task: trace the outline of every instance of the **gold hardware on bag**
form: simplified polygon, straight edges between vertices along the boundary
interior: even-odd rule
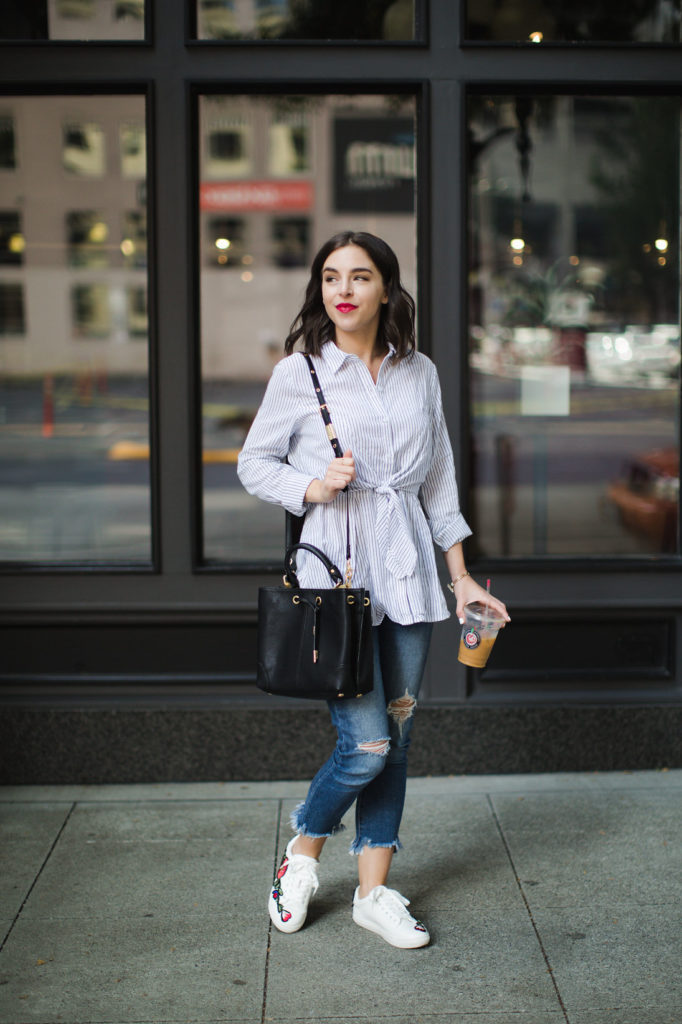
[[[297,605],[300,603],[300,598],[297,594],[292,597],[292,602]]]
[[[283,579],[283,583],[285,587],[291,589],[292,585],[288,580],[287,576],[285,573],[282,578]]]
[[[316,596],[315,601],[317,606],[321,606],[322,602],[322,599],[320,595]]]
[[[330,440],[335,440],[336,436],[333,425],[328,423],[325,428],[327,435]]]
[[[348,595],[347,598],[347,602],[349,605],[353,605],[355,603],[355,599],[353,595]]]
[[[369,597],[365,597],[364,600],[364,607],[369,607],[371,602]]]

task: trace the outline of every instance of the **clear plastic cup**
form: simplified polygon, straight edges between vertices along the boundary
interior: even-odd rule
[[[472,602],[464,607],[464,623],[462,629],[458,656],[458,660],[464,664],[472,667],[483,668],[487,662],[499,630],[505,622],[501,615],[489,607],[479,602]]]

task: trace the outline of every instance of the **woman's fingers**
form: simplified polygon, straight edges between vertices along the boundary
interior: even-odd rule
[[[332,501],[339,493],[343,491],[350,482],[356,478],[355,463],[350,449],[344,453],[343,457],[334,459],[327,468],[323,482],[327,501]]]

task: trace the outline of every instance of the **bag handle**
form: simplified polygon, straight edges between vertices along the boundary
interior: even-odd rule
[[[285,586],[299,588],[299,582],[296,573],[296,551],[300,549],[306,550],[316,556],[324,565],[335,587],[343,585],[344,579],[339,569],[321,550],[311,544],[305,542],[301,542],[290,546],[287,550],[285,556],[285,569],[283,579]]]

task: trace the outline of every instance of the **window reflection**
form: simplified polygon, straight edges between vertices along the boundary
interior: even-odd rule
[[[375,0],[371,4],[360,0],[348,0],[343,4],[329,0],[197,0],[198,38],[220,40],[260,39],[345,40],[408,41],[415,40],[415,23],[414,0]]]
[[[678,255],[680,100],[664,98],[542,96],[538,97],[474,96],[469,100],[470,208],[470,366],[473,401],[473,512],[480,552],[491,556],[653,554],[677,550],[678,429],[680,348]]]
[[[121,173],[122,177],[144,179],[146,175],[146,146],[145,127],[140,124],[123,124],[120,128]]]
[[[104,134],[100,125],[95,123],[69,121],[63,125],[63,160],[64,168],[72,174],[89,177],[100,177],[104,175],[106,159]]]
[[[0,281],[0,335],[7,336],[23,336],[25,332],[25,320],[23,290],[20,283]]]
[[[21,218],[19,213],[14,211],[0,211],[0,265],[20,265],[23,261],[25,242],[21,227]]]
[[[526,42],[531,45],[540,45],[544,42],[605,42],[674,43],[680,41],[680,0],[622,0],[618,3],[600,2],[588,4],[570,4],[558,3],[553,0],[517,0],[514,4],[494,0],[482,3],[478,0],[466,0],[466,38],[470,40]]]
[[[0,12],[0,39],[7,40],[136,40],[144,38],[145,0],[3,0]]]
[[[201,231],[201,333],[203,385],[204,555],[210,562],[280,562],[284,523],[283,511],[244,493],[236,474],[236,459],[275,362],[283,356],[282,344],[304,294],[311,258],[326,238],[345,228],[370,231],[387,238],[397,252],[407,288],[416,293],[415,222],[415,101],[407,96],[203,96],[200,105],[201,166],[199,200]],[[237,160],[248,166],[248,173],[233,174]],[[220,158],[225,175],[218,175]],[[379,154],[370,159],[372,145]]]
[[[89,266],[94,267],[106,266],[109,261],[108,243],[109,235],[109,229],[104,217],[103,213],[95,211],[69,211],[66,215],[67,240],[70,264],[75,267]]]
[[[14,169],[16,165],[15,136],[14,121],[12,116],[0,115],[0,169]]]
[[[144,99],[137,96],[89,96],[17,96],[3,99],[3,118],[12,125],[12,151],[22,155],[0,174],[0,488],[0,561],[12,563],[149,563],[151,550],[150,514],[147,337],[147,247],[144,179],[127,175],[121,160],[104,161],[104,153],[114,154],[131,125],[144,125]],[[137,169],[144,166],[139,150],[145,135],[136,133]]]

